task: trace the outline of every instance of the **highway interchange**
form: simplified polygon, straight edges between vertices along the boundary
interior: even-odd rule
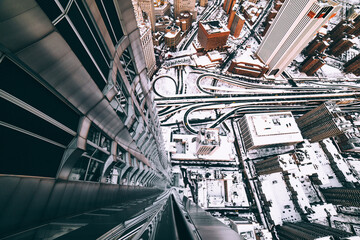
[[[217,72],[210,72],[206,70],[193,67],[191,69],[191,74],[196,74],[197,78],[194,86],[190,86],[184,78],[185,66],[174,66],[175,76],[167,75],[162,75],[155,77],[152,81],[152,88],[156,95],[155,101],[159,109],[160,120],[162,124],[176,124],[168,122],[173,115],[181,111],[185,111],[183,118],[183,125],[191,133],[195,134],[199,131],[191,126],[191,113],[198,111],[214,111],[221,110],[222,114],[215,114],[218,116],[212,122],[208,122],[207,127],[215,127],[223,123],[226,119],[246,113],[258,112],[281,111],[286,110],[290,111],[305,112],[328,100],[346,100],[351,105],[343,106],[344,110],[353,111],[358,111],[358,101],[360,97],[360,85],[349,83],[326,83],[326,81],[319,82],[317,77],[304,79],[310,84],[303,86],[296,86],[290,74],[284,72],[283,77],[291,84],[286,84],[278,85],[269,83],[265,84],[261,83],[261,79],[246,77],[234,77],[219,73],[236,55],[238,50],[253,36],[257,41],[261,40],[258,31],[262,21],[266,16],[272,5],[273,0],[266,4],[263,11],[252,27],[247,23],[249,31],[245,34],[240,44],[228,52],[227,56]],[[212,19],[214,14],[221,6],[222,0],[214,0],[203,12],[179,46],[177,51],[187,50],[197,34],[198,28],[198,21]],[[163,96],[160,89],[157,89],[157,80],[161,80],[167,84],[174,84],[175,88],[175,93],[171,96]],[[188,94],[185,89],[189,87],[194,87],[198,90],[199,94]],[[211,84],[208,83],[210,78]]]

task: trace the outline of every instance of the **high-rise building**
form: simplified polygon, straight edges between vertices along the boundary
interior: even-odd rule
[[[239,123],[242,135],[244,140],[244,144],[247,150],[256,149],[267,147],[276,146],[282,146],[293,145],[303,141],[300,131],[291,112],[278,112],[266,114],[262,113],[258,114],[247,114],[240,119]]]
[[[199,132],[197,139],[196,151],[198,155],[210,155],[219,148],[220,144],[219,129],[213,128],[214,129],[209,128],[211,129],[201,129]]]
[[[146,13],[147,17],[151,24],[152,31],[156,30],[155,29],[155,24],[156,20],[155,16],[154,1],[152,0],[136,0],[138,3],[142,11]]]
[[[327,20],[335,14],[340,8],[337,2],[330,0],[323,1],[317,0],[307,0],[303,1],[293,0],[286,0],[283,4],[266,34],[257,52],[257,56],[266,64],[269,66],[269,75],[279,76],[283,71],[303,49],[311,40],[319,29],[325,24]]]
[[[360,189],[356,188],[328,188],[326,189],[321,189],[321,192],[325,198],[327,202],[337,205],[339,205],[351,207],[360,207]]]
[[[47,1],[24,0],[19,4],[12,1],[0,1],[0,8],[0,105],[4,114],[0,114],[0,190],[1,194],[0,235],[50,221],[56,218],[72,215],[113,204],[127,198],[143,197],[160,192],[150,186],[163,187],[170,182],[168,160],[165,152],[156,109],[144,60],[144,55],[131,0]]]
[[[230,28],[230,34],[237,38],[240,36],[240,33],[242,29],[244,24],[245,24],[245,18],[238,12],[233,11],[230,15],[228,25],[229,30]]]
[[[208,4],[208,0],[199,0],[199,6],[204,7],[206,7]]]
[[[195,5],[196,1],[197,0],[174,0],[174,17],[175,19],[179,17],[181,12],[186,12],[186,11],[192,14],[193,20],[195,20],[197,16],[197,10]]]
[[[351,127],[351,123],[347,120],[343,118],[340,108],[336,104],[332,102],[326,102],[314,109],[305,114],[296,120],[299,127],[304,138],[308,139],[312,142],[316,142],[324,139],[329,137],[333,137],[341,134],[345,131]]]
[[[323,225],[315,223],[303,222],[297,223],[285,223],[281,225],[276,226],[276,232],[280,240],[295,240],[302,239],[306,240],[329,239],[346,239],[346,237],[354,236],[353,234]]]
[[[344,65],[344,71],[347,73],[353,73],[357,76],[360,76],[360,54],[357,55],[346,63]]]
[[[170,3],[166,1],[159,0],[155,0],[157,1],[154,1],[154,10],[155,18],[162,17],[166,15],[166,16],[170,16]]]
[[[223,7],[224,11],[228,14],[229,14],[236,3],[236,0],[224,0]]]
[[[144,19],[143,16],[142,11],[140,7],[137,2],[133,0],[134,11],[138,27],[140,31],[140,38],[145,58],[145,60],[147,71],[149,77],[150,79],[156,69],[156,62],[154,50],[154,46],[152,38],[151,24],[148,19]]]

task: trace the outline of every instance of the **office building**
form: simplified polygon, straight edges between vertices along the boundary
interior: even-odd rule
[[[322,35],[318,34],[315,39],[312,40],[309,44],[304,51],[304,54],[308,56],[312,56],[318,53],[322,53],[329,47],[329,43],[327,43],[331,40],[328,38],[326,38]]]
[[[302,239],[306,240],[335,239],[347,239],[347,237],[353,236],[353,234],[323,225],[315,223],[303,222],[297,223],[285,223],[281,225],[276,226],[276,232],[280,240],[295,240]]]
[[[172,26],[174,22],[172,18],[168,16],[163,16],[165,17],[161,17],[157,18],[155,26],[155,32],[165,32],[165,29],[170,26]]]
[[[204,49],[205,51],[212,50],[223,47],[225,46],[229,35],[230,34],[230,30],[224,24],[217,20],[212,20],[210,21],[200,21],[199,23],[198,40],[201,45]]]
[[[135,0],[133,1],[137,1],[142,11],[146,13],[146,18],[150,21],[151,25],[152,32],[153,30],[154,32],[156,19],[155,16],[154,1],[152,0]]]
[[[352,73],[356,75],[356,76],[360,76],[360,54],[357,55],[344,64],[344,72],[348,73]]]
[[[240,119],[239,123],[244,143],[247,150],[257,149],[266,147],[279,146],[286,146],[295,144],[303,141],[300,131],[296,124],[295,120],[291,112],[278,112],[274,113],[270,113],[264,114],[265,113],[255,114],[247,114]]]
[[[137,23],[137,25],[140,31],[140,39],[142,46],[144,54],[148,77],[151,78],[151,77],[156,69],[156,62],[154,50],[154,46],[152,38],[151,24],[148,19],[144,19],[143,16],[142,11],[140,7],[137,2],[133,0],[134,11]]]
[[[333,102],[326,102],[314,109],[305,114],[296,120],[299,127],[304,138],[308,139],[312,142],[316,142],[324,139],[329,137],[333,137],[341,134],[351,127],[351,123],[343,117],[340,108]]]
[[[196,151],[198,155],[210,155],[219,148],[220,144],[220,142],[219,129],[201,129],[199,132],[197,139],[197,145],[196,147],[197,151]]]
[[[158,0],[156,0],[154,3],[154,10],[155,18],[162,17],[166,15],[166,16],[170,16],[170,3],[166,1]]]
[[[258,78],[263,77],[265,73],[268,69],[264,64],[254,57],[246,54],[232,60],[230,65],[228,69],[228,72],[241,75]]]
[[[339,135],[336,139],[341,150],[345,152],[355,152],[360,153],[360,136],[359,131],[355,132],[346,132]]]
[[[175,25],[171,26],[167,26],[165,30],[165,34],[164,37],[166,46],[171,48],[175,48],[180,41],[181,39],[181,28],[178,26]]]
[[[351,207],[360,207],[360,189],[356,188],[328,188],[326,189],[321,189],[321,192],[325,198],[327,202],[337,205],[339,205]]]
[[[265,64],[269,66],[269,70],[268,74],[277,76],[281,74],[283,71],[304,48],[312,39],[316,33],[327,21],[331,17],[340,9],[340,7],[337,2],[329,0],[326,1],[312,0],[299,1],[295,0],[286,0],[283,4],[266,34],[260,46],[257,51],[257,55]]]
[[[324,65],[325,65],[324,56],[319,54],[316,55],[307,57],[301,65],[300,70],[302,72],[306,73],[306,75],[311,76],[317,71]]]
[[[168,161],[163,145],[162,135],[159,130],[159,123],[147,73],[143,50],[131,0],[111,1],[40,1],[24,0],[20,5],[11,1],[0,2],[0,38],[1,108],[7,114],[1,114],[0,127],[1,150],[0,173],[1,210],[0,221],[0,236],[44,223],[56,218],[72,215],[109,205],[128,199],[145,197],[161,191],[150,186],[164,187],[170,182]]]
[[[199,0],[199,6],[204,7],[206,7],[208,4],[208,0]]]
[[[330,44],[328,53],[336,57],[340,56],[343,53],[348,50],[354,45],[355,41],[353,38],[353,36],[346,36],[344,37],[339,39],[335,41],[334,41]]]
[[[180,15],[176,21],[176,24],[180,27],[182,31],[186,31],[187,30],[191,27],[192,21],[192,14],[188,12],[181,12]]]
[[[224,0],[223,7],[224,11],[228,14],[230,13],[236,3],[236,0]]]
[[[228,23],[228,27],[230,30],[230,34],[237,38],[239,37],[242,29],[245,23],[245,19],[242,15],[237,12],[233,11],[234,12],[231,12]]]
[[[197,10],[195,6],[196,0],[174,0],[174,17],[175,19],[179,17],[181,12],[185,12],[186,11],[192,14],[193,20],[195,20],[197,16]]]

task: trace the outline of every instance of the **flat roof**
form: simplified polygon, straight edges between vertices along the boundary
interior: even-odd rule
[[[246,114],[244,117],[246,118],[249,128],[251,136],[255,146],[267,145],[271,145],[285,143],[298,142],[302,142],[303,140],[302,136],[293,116],[291,112],[279,112],[275,113]]]
[[[206,31],[206,32],[210,34],[214,33],[227,32],[231,31],[227,28],[228,27],[219,21],[217,20],[212,20],[210,21],[202,21],[200,22]]]

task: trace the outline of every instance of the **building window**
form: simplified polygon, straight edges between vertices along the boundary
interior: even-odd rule
[[[136,71],[135,64],[131,49],[129,46],[128,48],[126,48],[120,57],[120,61],[124,70],[128,80],[131,85],[136,76]]]
[[[104,150],[93,146],[91,144],[87,144],[87,149],[78,160],[74,166],[69,176],[69,180],[75,180],[86,181],[99,182],[102,172],[104,166],[104,162],[108,159],[109,155],[108,153],[104,152]]]
[[[144,96],[140,82],[136,85],[135,91],[136,95],[136,99],[138,100],[139,104],[141,104],[144,98]]]
[[[119,18],[118,14],[115,7],[114,2],[113,0],[95,0],[96,4],[99,10],[106,27],[109,33],[111,39],[115,47],[117,44],[121,39],[124,35]]]
[[[129,127],[129,131],[132,137],[134,137],[136,134],[136,130],[139,124],[139,122],[141,118],[141,116],[138,110],[135,107],[134,111],[135,109],[135,118],[130,128]]]
[[[105,136],[102,132],[92,125],[90,128],[87,139],[96,145],[108,152],[110,152],[111,145],[111,141],[109,137]]]
[[[71,21],[80,35],[85,44],[104,76],[108,75],[110,63],[111,59],[109,55],[109,51],[104,43],[104,40],[100,36],[95,24],[93,22],[84,4],[80,0],[78,4],[77,0],[71,7],[68,13]]]
[[[121,162],[126,162],[127,157],[127,153],[126,150],[124,150],[119,144],[117,147],[117,159],[123,161]]]
[[[115,86],[118,92],[114,99],[110,103],[113,108],[122,121],[125,122],[128,114],[129,103],[130,95],[127,90],[124,84],[120,74],[121,73],[117,72]]]
[[[67,18],[63,18],[60,22],[56,24],[56,28],[61,35],[65,40],[77,57],[86,70],[99,88],[99,89],[103,89],[106,84],[106,80],[102,72],[98,70],[97,65],[91,57],[82,42],[78,37],[76,28],[69,21]]]

